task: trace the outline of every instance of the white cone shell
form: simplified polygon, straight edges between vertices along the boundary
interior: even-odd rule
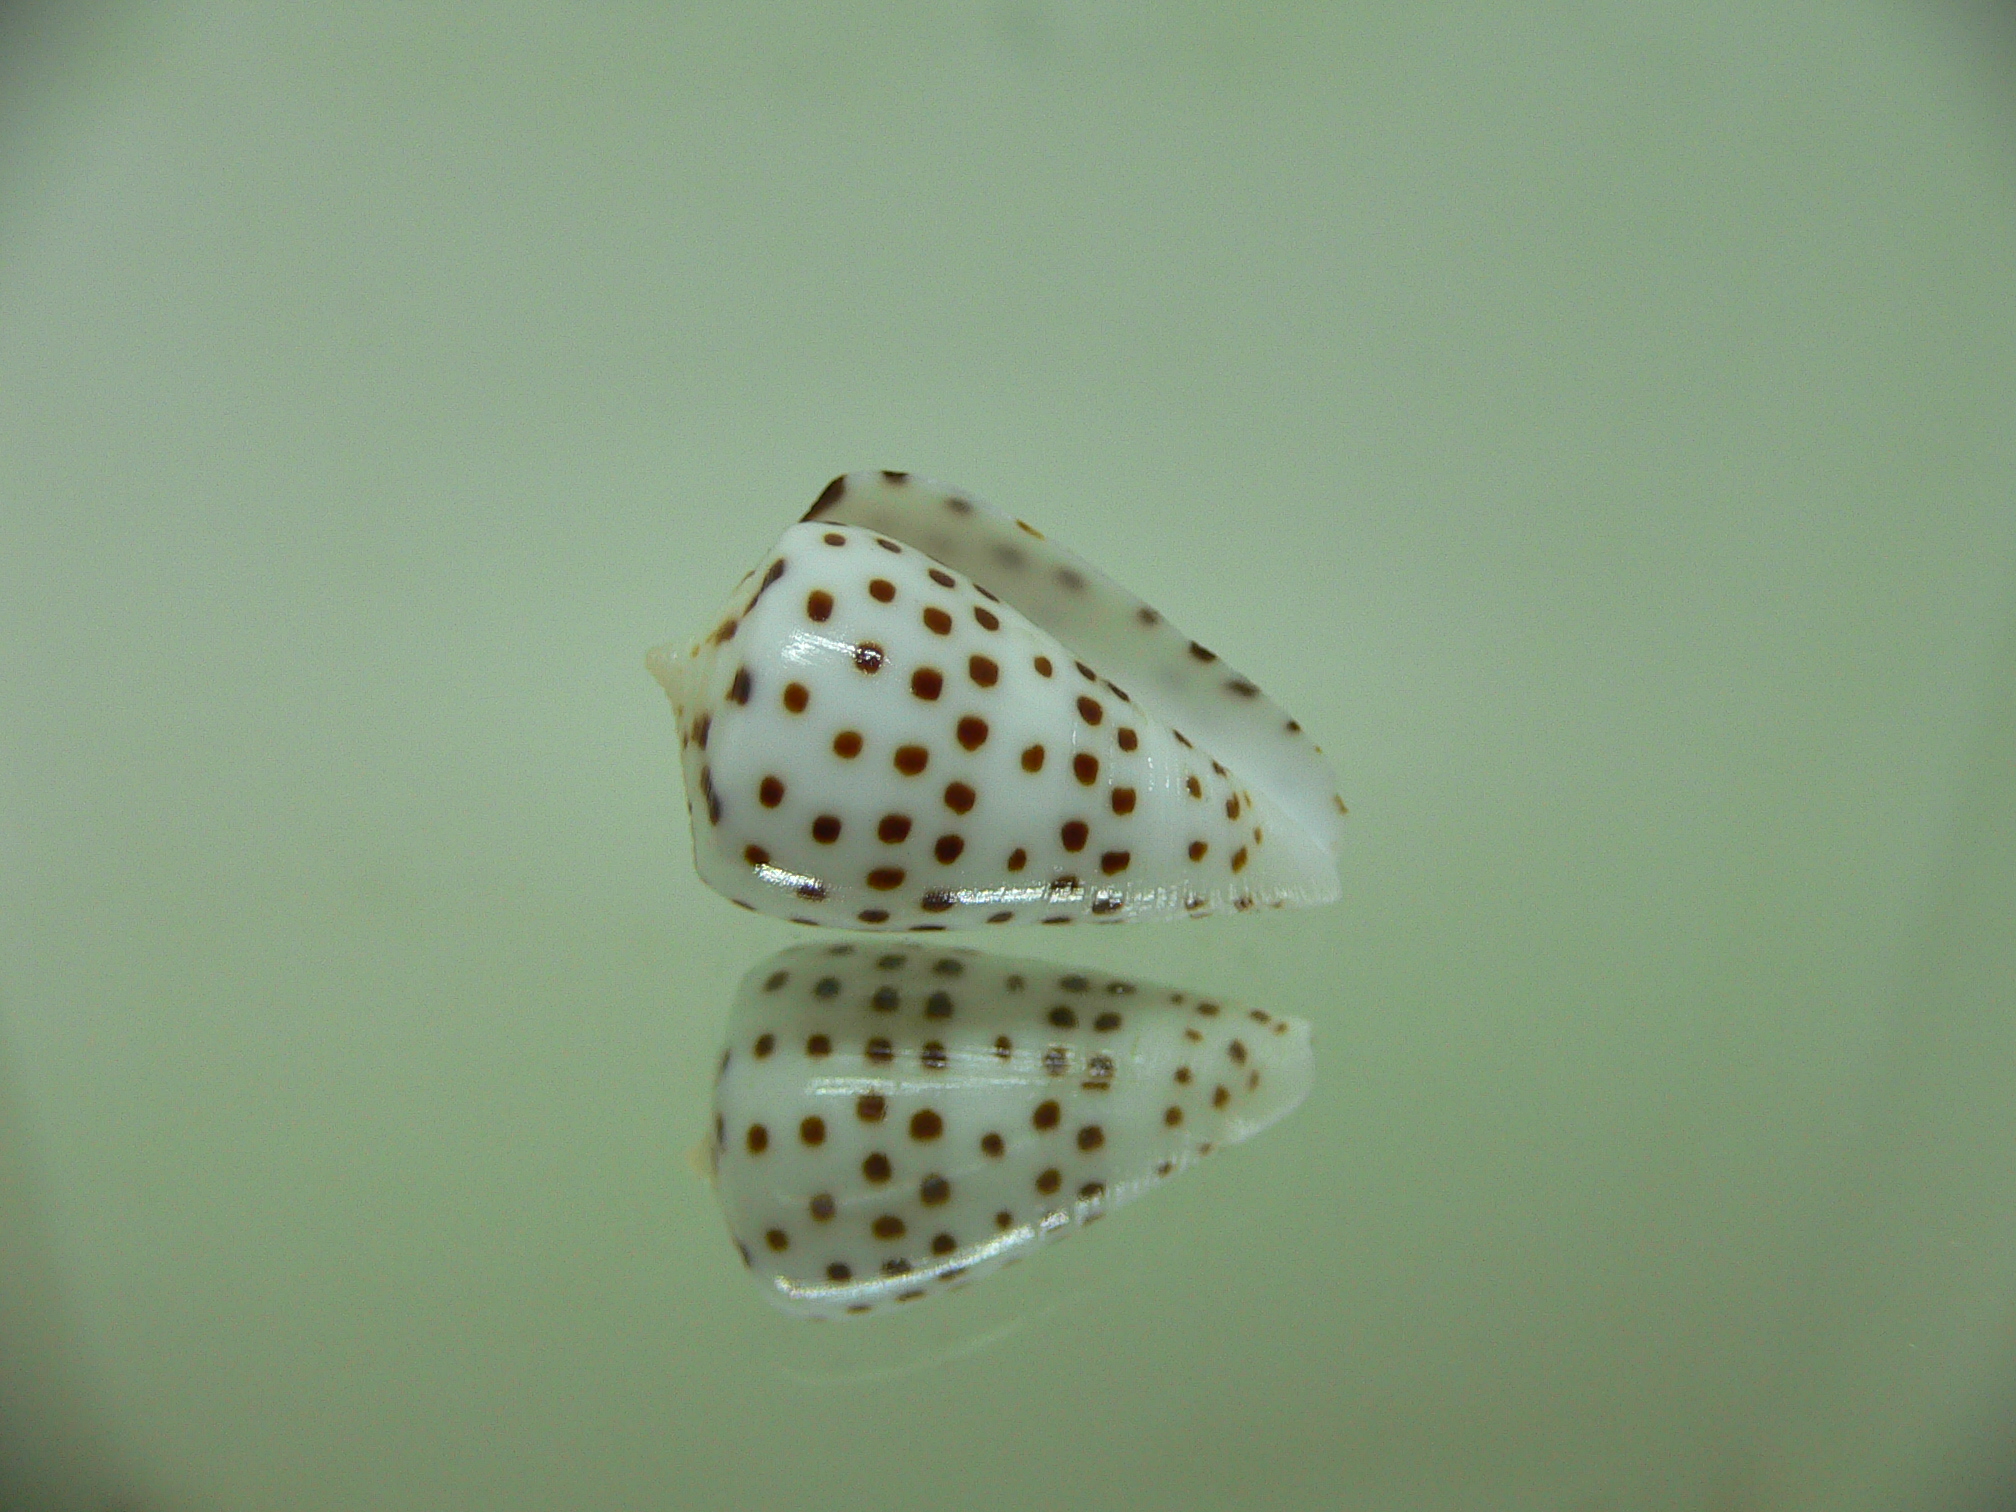
[[[697,867],[707,884],[747,907],[813,924],[888,929],[1165,917],[1332,902],[1340,892],[1333,853],[1342,805],[1307,737],[1257,689],[1101,575],[985,505],[900,475],[866,474],[835,481],[807,520],[789,529],[702,639],[684,651],[660,647],[649,659],[678,716]]]
[[[1218,1148],[1249,1138],[1293,1110],[1308,1092],[1313,1073],[1308,1024],[1164,986],[1038,962],[892,942],[785,950],[749,972],[736,995],[717,1084],[711,1157],[719,1200],[733,1241],[774,1302],[801,1317],[847,1317],[926,1297],[977,1277],[1137,1196]]]

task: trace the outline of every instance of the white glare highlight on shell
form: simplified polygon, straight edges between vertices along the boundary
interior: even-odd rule
[[[1313,743],[1259,688],[1114,582],[1022,523],[960,493],[896,472],[837,478],[741,585],[702,637],[688,648],[658,647],[646,658],[676,712],[698,872],[709,885],[745,907],[807,923],[859,929],[937,929],[996,924],[1111,922],[1327,903],[1341,896],[1335,853],[1344,806]]]
[[[974,1280],[1134,1199],[1217,1150],[1251,1137],[1294,1110],[1312,1085],[1313,1061],[1307,1023],[1149,982],[917,943],[804,946],[772,955],[744,977],[733,1006],[716,1082],[709,1153],[719,1202],[736,1250],[776,1304],[799,1317],[843,1319],[925,1299]]]

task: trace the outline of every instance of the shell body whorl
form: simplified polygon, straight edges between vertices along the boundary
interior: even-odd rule
[[[710,630],[685,651],[657,648],[648,661],[676,710],[698,871],[710,886],[754,910],[842,928],[889,929],[1141,919],[1329,902],[1340,895],[1333,850],[1342,806],[1307,738],[1259,690],[1090,567],[981,503],[903,475],[865,474],[838,480],[742,583]]]

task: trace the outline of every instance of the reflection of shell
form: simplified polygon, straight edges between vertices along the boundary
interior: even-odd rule
[[[661,646],[648,658],[679,719],[697,864],[704,881],[742,905],[812,923],[882,929],[1165,917],[1333,901],[1341,894],[1333,855],[1343,804],[1301,727],[1243,678],[1094,569],[987,506],[898,473],[839,478],[738,589],[709,632],[686,651]]]
[[[960,950],[843,945],[799,947],[768,958],[745,977],[735,1000],[716,1088],[713,1156],[720,1202],[739,1251],[787,1311],[821,1317],[864,1313],[883,1301],[911,1301],[987,1271],[1124,1203],[1218,1147],[1247,1139],[1291,1111],[1308,1091],[1313,1071],[1308,1024],[1149,983]]]

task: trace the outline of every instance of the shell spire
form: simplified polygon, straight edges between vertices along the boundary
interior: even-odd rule
[[[1152,983],[1031,961],[894,943],[890,946],[805,946],[769,957],[745,976],[732,1009],[717,1080],[711,1158],[716,1194],[736,1248],[778,1306],[804,1317],[845,1317],[920,1299],[973,1280],[1141,1195],[1216,1150],[1249,1138],[1293,1111],[1311,1087],[1313,1068],[1308,1024]]]
[[[883,929],[1173,917],[1329,902],[1341,895],[1334,856],[1343,804],[1302,728],[1257,688],[1147,605],[1025,524],[964,495],[897,472],[838,478],[742,584],[710,631],[684,652],[661,646],[648,659],[679,717],[696,856],[703,881],[745,906],[811,923]]]

